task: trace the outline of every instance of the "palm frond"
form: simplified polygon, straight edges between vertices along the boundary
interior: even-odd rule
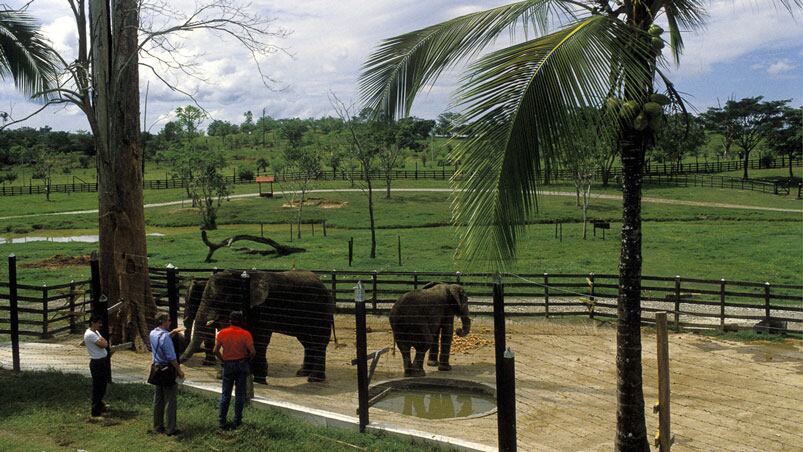
[[[517,238],[536,209],[536,193],[539,160],[555,159],[572,144],[571,131],[580,124],[581,112],[597,111],[611,90],[611,72],[619,72],[613,77],[628,86],[649,87],[651,79],[649,41],[639,36],[640,32],[615,19],[594,15],[557,32],[489,54],[472,65],[460,91],[460,99],[470,138],[457,146],[453,158],[460,162],[460,172],[455,178],[457,193],[453,203],[453,220],[462,230],[460,248],[472,262],[489,262],[501,268],[515,257]],[[608,115],[600,114],[600,121],[611,121]]]
[[[675,62],[679,63],[684,46],[681,31],[689,31],[701,29],[704,25],[706,16],[705,1],[701,0],[665,0],[663,3],[663,8],[668,23],[669,43]]]
[[[539,35],[545,33],[551,21],[558,21],[562,18],[572,17],[577,7],[576,2],[556,0],[525,0],[483,11],[462,16],[442,23],[384,40],[370,56],[363,67],[359,82],[361,98],[365,106],[391,117],[406,116],[409,112],[416,94],[428,83],[434,82],[442,72],[458,62],[476,55],[494,41],[502,32],[520,27],[526,32],[533,29]]]
[[[0,78],[11,77],[20,91],[29,96],[52,87],[56,83],[57,71],[56,66],[57,58],[54,52],[40,32],[38,25],[32,16],[23,11],[3,9],[0,12]]]

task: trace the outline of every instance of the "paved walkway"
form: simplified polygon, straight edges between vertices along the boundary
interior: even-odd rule
[[[734,204],[694,201],[649,197],[643,197],[642,202],[647,203],[681,205],[701,207],[711,207],[742,210],[767,211],[803,214],[803,210],[771,207],[742,205]],[[27,218],[46,216],[75,215],[99,213],[97,209],[80,210],[34,214],[7,216],[0,217],[0,220]],[[450,193],[457,190],[449,188],[395,188],[392,192],[416,192],[435,193],[439,192]],[[317,189],[307,191],[306,194],[319,193],[346,192],[363,192],[363,189]],[[153,208],[184,204],[186,200],[165,202],[145,204],[144,208]],[[573,197],[577,195],[572,192],[550,191],[541,191],[538,196],[554,196]],[[622,195],[591,194],[591,199],[622,200]],[[246,194],[231,195],[228,199],[238,199],[258,197],[260,193],[244,193]],[[299,194],[301,191],[285,191],[276,193],[280,195],[289,194]]]

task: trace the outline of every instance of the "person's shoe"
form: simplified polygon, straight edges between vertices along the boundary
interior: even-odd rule
[[[230,430],[230,424],[226,423],[220,423],[218,427],[220,431],[225,431]]]
[[[166,432],[167,436],[176,436],[181,435],[182,431],[178,429],[177,429],[170,432]]]
[[[102,404],[101,412],[104,413],[108,413],[111,409],[110,405],[109,405],[104,402]]]
[[[163,434],[165,433],[165,429],[162,427],[157,427],[159,428],[154,428],[148,429],[147,433],[153,435],[159,434]]]
[[[103,422],[104,420],[104,418],[100,415],[91,415],[89,419],[90,422]]]
[[[242,424],[242,422],[240,421],[234,421],[232,425],[231,424],[231,429],[235,430],[239,428]]]

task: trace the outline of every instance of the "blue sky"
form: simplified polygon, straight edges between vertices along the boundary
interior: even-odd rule
[[[255,68],[248,55],[231,40],[208,35],[190,35],[183,42],[187,58],[197,62],[204,81],[168,73],[168,79],[194,94],[214,118],[241,122],[243,111],[252,110],[257,117],[264,107],[272,117],[315,117],[334,114],[326,95],[330,90],[346,101],[356,99],[356,82],[361,65],[375,45],[382,39],[470,12],[504,3],[500,0],[472,1],[450,0],[273,0],[254,0],[252,9],[276,20],[276,24],[293,31],[289,36],[275,42],[293,56],[279,53],[263,58],[262,65],[278,82],[278,90],[267,90],[254,75]],[[770,0],[710,0],[708,24],[704,31],[686,34],[686,49],[680,67],[670,66],[669,71],[678,89],[687,94],[687,100],[700,111],[729,98],[763,95],[768,99],[791,98],[796,107],[803,103],[803,11],[793,20],[785,10],[770,6]],[[74,26],[67,0],[35,0],[30,7],[55,47],[69,60],[75,38]],[[150,80],[147,124],[154,132],[170,119],[174,108],[190,103],[187,98],[168,89],[144,71],[141,75],[142,96]],[[457,73],[447,75],[424,96],[418,98],[413,114],[433,118],[448,108]],[[76,108],[53,107],[23,124],[34,127],[46,125],[63,130],[87,129],[86,121]],[[11,110],[14,117],[22,117],[35,107],[15,92],[9,83],[0,82],[0,110]],[[170,0],[176,8],[189,10],[195,0]]]

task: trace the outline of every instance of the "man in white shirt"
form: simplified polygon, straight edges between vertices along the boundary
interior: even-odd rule
[[[109,366],[107,362],[108,358],[108,353],[106,349],[109,345],[107,340],[101,336],[100,331],[102,324],[102,319],[98,314],[93,314],[90,319],[89,326],[84,335],[84,342],[90,357],[90,371],[92,379],[92,400],[91,417],[98,417],[107,411],[107,407],[103,400],[106,390],[106,386],[110,378],[108,370]]]

